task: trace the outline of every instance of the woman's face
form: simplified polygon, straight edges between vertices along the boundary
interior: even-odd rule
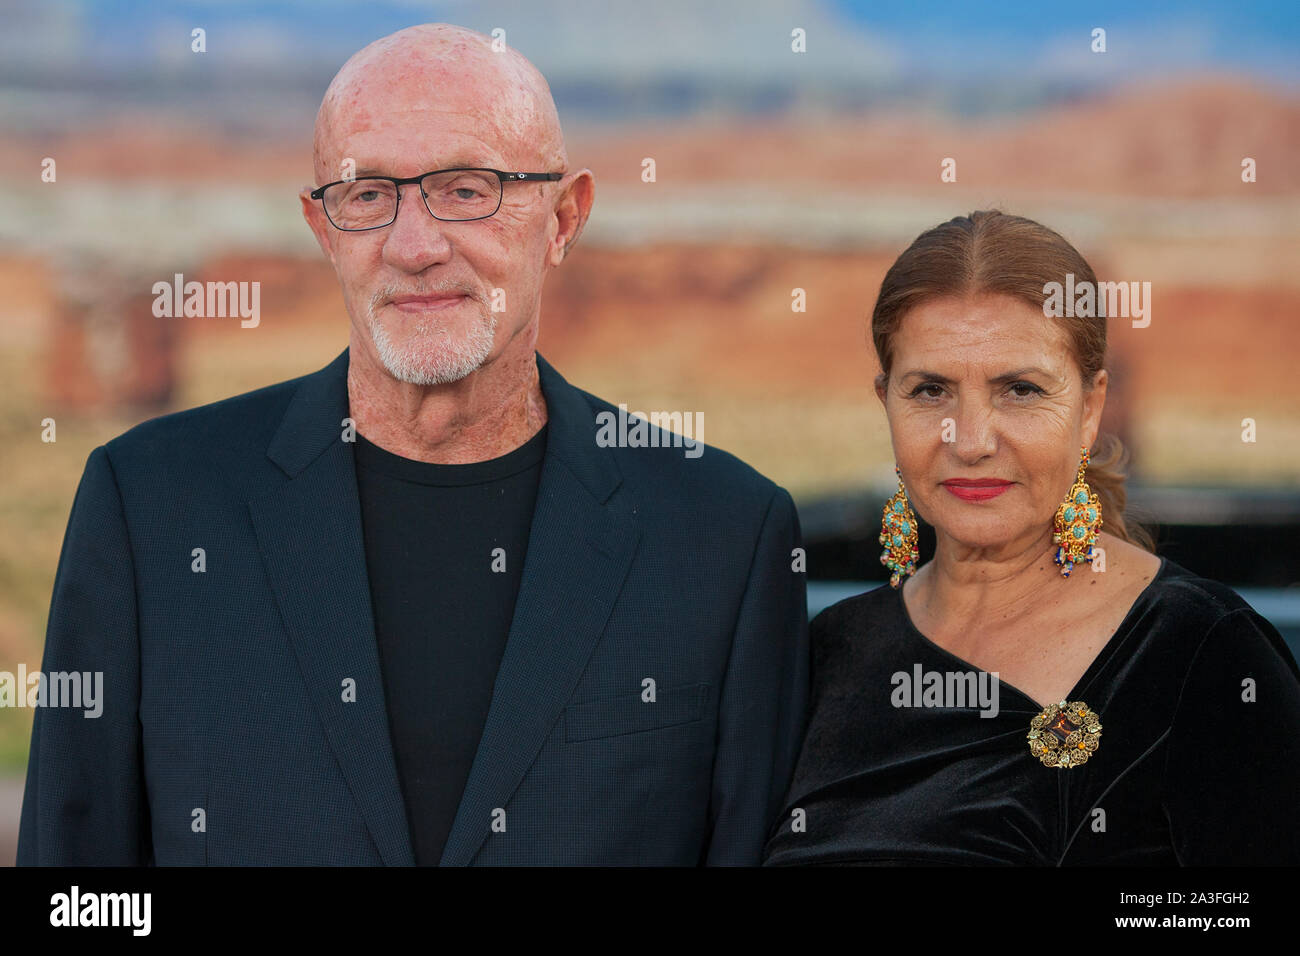
[[[948,543],[984,551],[1013,553],[1034,545],[1037,538],[1050,540],[1052,517],[1074,480],[1082,447],[1094,443],[1105,396],[1106,372],[1099,372],[1090,393],[1084,391],[1080,372],[1070,353],[1068,334],[1060,320],[1044,316],[1041,308],[1005,294],[929,299],[905,314],[893,339],[893,367],[888,381],[876,387],[887,413],[895,456],[912,506]],[[976,491],[964,490],[955,482],[992,478],[1007,483]]]

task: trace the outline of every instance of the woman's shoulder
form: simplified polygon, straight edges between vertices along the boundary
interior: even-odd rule
[[[884,583],[874,588],[839,601],[825,608],[810,621],[809,634],[814,669],[821,674],[829,670],[851,671],[883,664],[890,655],[890,646],[902,633],[899,592]]]
[[[813,617],[810,623],[810,633],[824,636],[837,634],[856,627],[863,622],[876,620],[896,609],[898,592],[883,582],[878,586],[830,605]]]
[[[1186,618],[1190,630],[1199,624],[1206,632],[1229,615],[1240,612],[1253,612],[1252,606],[1233,588],[1221,582],[1204,577],[1167,557],[1163,557],[1156,575],[1148,586],[1149,599]]]
[[[1276,628],[1260,614],[1233,588],[1221,582],[1204,577],[1165,556],[1156,575],[1131,611],[1137,625],[1176,644],[1176,656],[1188,664],[1202,655],[1203,648],[1212,640],[1229,652],[1249,657],[1261,654],[1270,657],[1279,657],[1292,668],[1296,667],[1290,652]]]

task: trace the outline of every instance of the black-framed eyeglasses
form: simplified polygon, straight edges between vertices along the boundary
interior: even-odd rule
[[[437,170],[408,178],[370,176],[338,181],[314,189],[309,197],[321,201],[327,217],[336,228],[345,231],[362,231],[385,227],[395,221],[404,185],[418,184],[426,207],[434,218],[443,221],[470,221],[488,218],[500,209],[505,182],[560,180],[565,174],[556,172],[510,172],[487,168],[462,167]]]

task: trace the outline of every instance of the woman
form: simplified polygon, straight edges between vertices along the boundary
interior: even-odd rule
[[[1293,806],[1300,793],[1300,672],[1275,629],[1230,589],[1156,556],[1144,531],[1126,522],[1117,441],[1096,442],[1107,386],[1105,317],[1056,317],[1044,306],[1050,282],[1096,283],[1092,268],[1062,236],[1034,222],[994,211],[954,219],[921,235],[887,272],[872,319],[873,340],[882,369],[875,388],[888,417],[900,488],[885,510],[881,539],[894,582],[824,610],[812,623],[813,691],[806,734],[782,820],[766,846],[770,865],[829,863],[1082,864],[1300,864],[1300,827]],[[914,512],[936,529],[935,557],[917,567]]]

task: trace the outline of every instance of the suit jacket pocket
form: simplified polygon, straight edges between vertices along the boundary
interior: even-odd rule
[[[636,733],[698,721],[703,715],[710,685],[704,683],[657,689],[654,702],[642,701],[641,692],[571,705],[564,710],[565,739],[569,742],[603,738]]]

